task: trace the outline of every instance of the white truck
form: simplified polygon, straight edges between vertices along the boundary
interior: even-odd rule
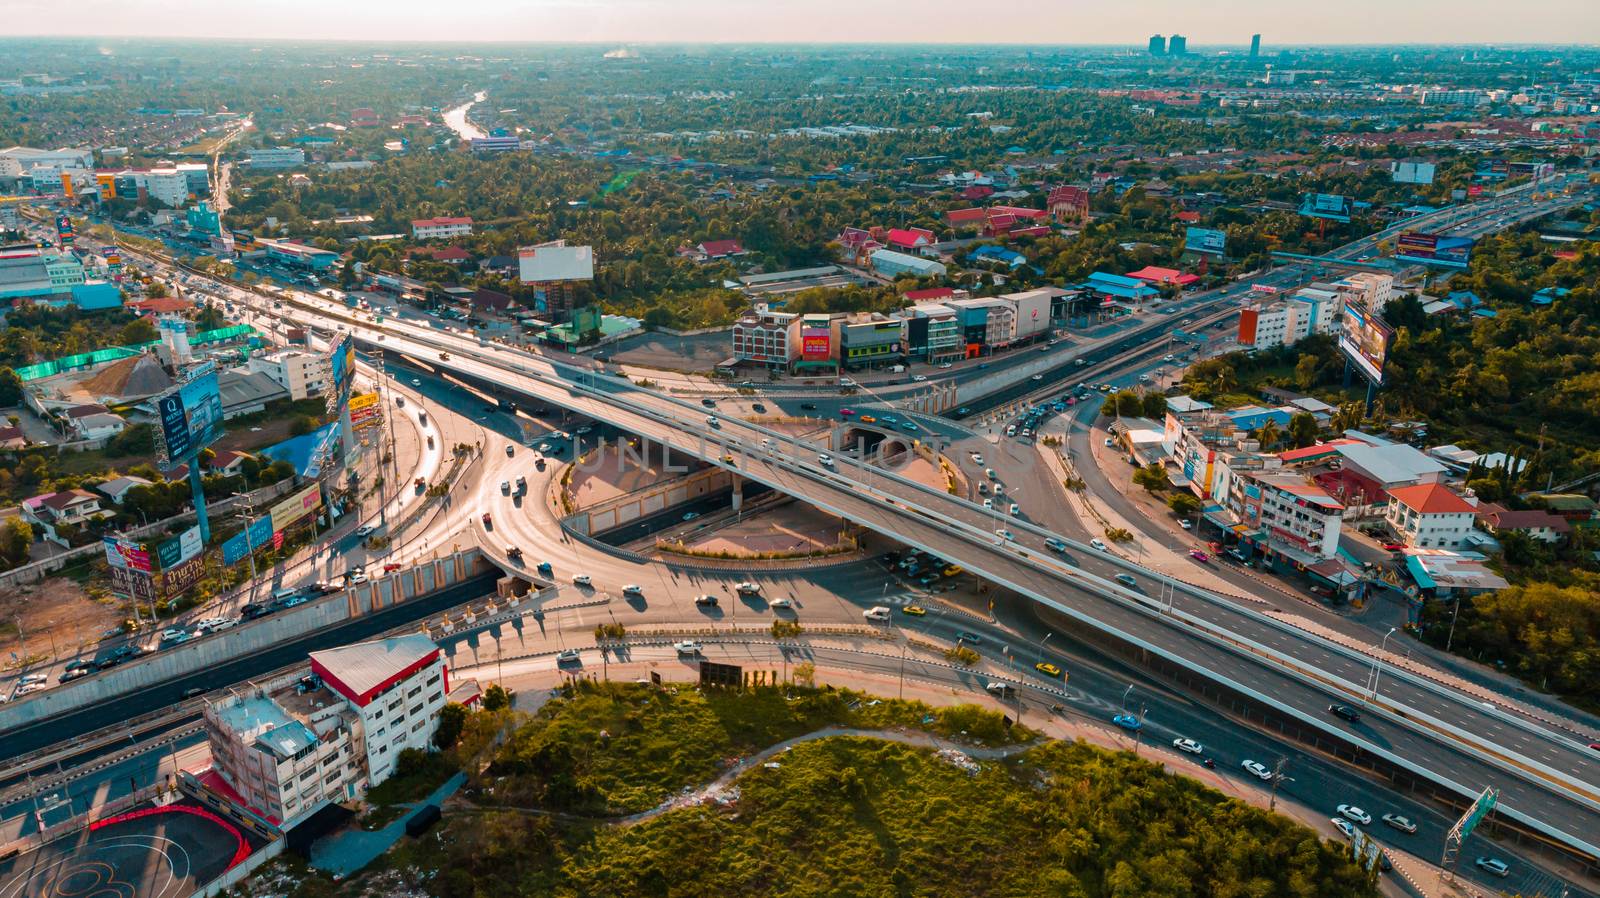
[[[892,373],[904,373],[907,369],[905,365],[891,365],[888,370]]]

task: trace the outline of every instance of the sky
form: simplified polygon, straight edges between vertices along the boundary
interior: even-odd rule
[[[993,6],[966,0],[464,0],[273,0],[269,2],[218,2],[214,0],[75,0],[66,8],[57,0],[6,0],[6,34],[196,38],[425,41],[521,41],[627,43],[671,42],[718,43],[775,42],[1108,44],[1139,46],[1153,33],[1185,34],[1191,47],[1241,45],[1260,32],[1265,46],[1332,43],[1565,43],[1600,40],[1600,0],[1348,0],[1013,0]]]

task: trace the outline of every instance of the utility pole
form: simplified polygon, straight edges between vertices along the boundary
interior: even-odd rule
[[[1275,811],[1276,796],[1279,785],[1285,779],[1282,773],[1287,764],[1287,756],[1280,756],[1274,765],[1272,777],[1269,804],[1269,812]]]

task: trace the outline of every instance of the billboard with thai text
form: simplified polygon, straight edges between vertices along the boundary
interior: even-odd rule
[[[1381,385],[1388,348],[1394,333],[1393,329],[1373,313],[1362,308],[1356,303],[1347,301],[1344,305],[1341,330],[1338,345],[1350,361],[1360,368],[1367,378],[1374,384]]]
[[[1397,238],[1395,257],[1401,260],[1442,267],[1465,269],[1469,267],[1471,251],[1474,245],[1473,238],[1444,236],[1419,232],[1405,232]]]
[[[825,327],[821,328],[802,327],[801,332],[802,354],[803,360],[824,360],[831,357],[831,330]]]
[[[316,511],[321,506],[321,494],[320,485],[314,483],[275,506],[270,511],[271,526],[274,533],[280,533],[296,522]]]

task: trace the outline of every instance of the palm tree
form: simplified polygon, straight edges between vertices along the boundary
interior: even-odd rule
[[[1256,437],[1263,450],[1269,450],[1282,440],[1282,429],[1275,419],[1268,418],[1256,432]]]

